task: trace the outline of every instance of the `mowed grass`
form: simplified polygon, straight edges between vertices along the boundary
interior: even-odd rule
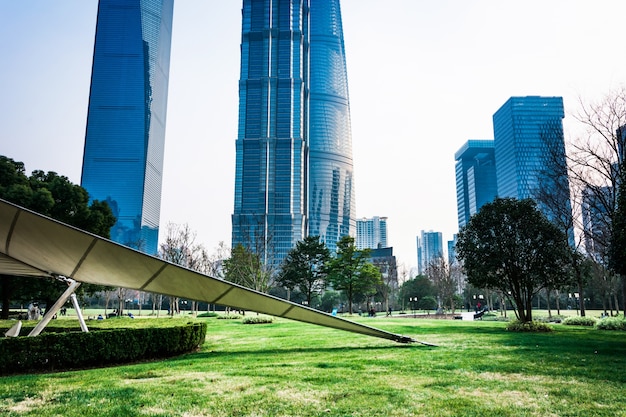
[[[238,320],[203,319],[208,323],[207,341],[198,352],[163,361],[57,373],[0,377],[0,415],[7,416],[292,416],[626,416],[626,333],[601,331],[573,326],[555,325],[555,332],[547,334],[523,334],[506,332],[502,322],[354,317],[357,321],[439,345],[431,348],[420,344],[404,345],[381,339],[280,319],[271,324],[247,325]]]

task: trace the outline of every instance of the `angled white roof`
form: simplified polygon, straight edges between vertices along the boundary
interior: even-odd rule
[[[219,279],[202,274],[145,254],[38,214],[0,199],[0,274],[45,277],[64,276],[80,282],[127,288],[178,297],[247,310],[396,341],[404,343],[413,342],[411,338],[350,321],[262,293]]]

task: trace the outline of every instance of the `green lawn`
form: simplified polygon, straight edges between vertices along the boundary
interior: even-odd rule
[[[554,325],[556,331],[548,334],[522,334],[506,332],[502,322],[355,317],[358,321],[439,345],[435,347],[398,344],[385,340],[279,319],[264,325],[245,325],[239,320],[204,319],[208,322],[207,341],[199,352],[164,361],[98,369],[0,378],[0,415],[11,416],[277,416],[626,416],[626,333],[601,331],[573,326]]]

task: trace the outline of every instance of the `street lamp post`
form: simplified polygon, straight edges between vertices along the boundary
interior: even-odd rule
[[[416,306],[418,298],[419,297],[410,297],[409,300],[412,306],[414,318],[416,318]]]

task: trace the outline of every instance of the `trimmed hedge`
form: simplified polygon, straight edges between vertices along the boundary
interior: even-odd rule
[[[602,330],[615,330],[626,331],[626,318],[622,317],[607,317],[600,320],[596,323],[596,328]]]
[[[586,317],[578,316],[574,316],[564,319],[562,323],[565,325],[569,325],[586,326],[593,327],[596,323],[597,320],[593,317],[584,316]]]
[[[554,330],[548,324],[536,321],[528,322],[522,322],[515,320],[516,321],[509,322],[506,327],[506,331],[523,332],[551,332]]]
[[[192,351],[204,343],[207,329],[206,323],[190,323],[180,326],[172,327],[129,328],[98,330],[87,332],[44,333],[36,337],[0,338],[0,375],[40,371],[56,371],[86,367],[94,367],[131,362],[141,360],[163,358],[173,356]]]

